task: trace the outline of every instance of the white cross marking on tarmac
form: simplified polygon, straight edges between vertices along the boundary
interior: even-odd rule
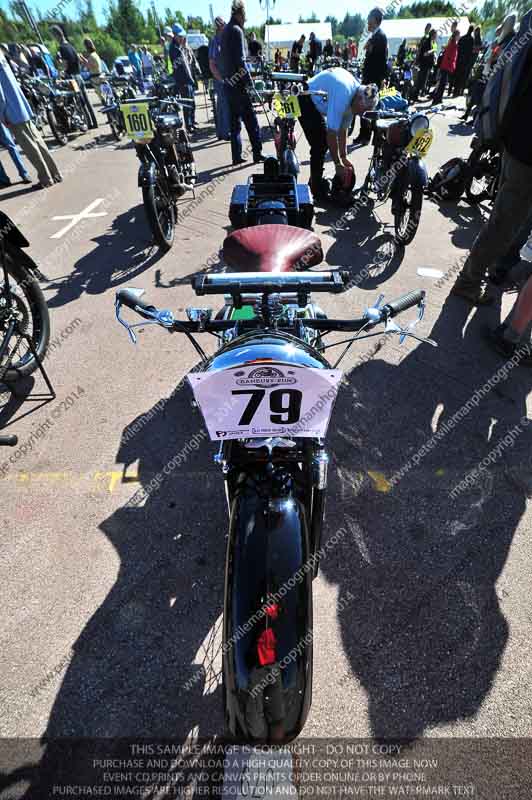
[[[66,226],[50,237],[56,239],[61,238],[77,224],[84,219],[100,217],[106,215],[107,211],[93,212],[94,207],[95,208],[103,202],[103,197],[94,201],[82,211],[78,214],[54,216],[51,220],[63,220],[67,219],[71,221]]]

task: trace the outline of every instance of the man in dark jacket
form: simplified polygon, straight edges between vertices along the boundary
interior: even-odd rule
[[[245,6],[243,0],[233,0],[230,20],[223,30],[221,42],[220,65],[230,111],[231,140],[232,162],[234,166],[246,162],[242,157],[241,124],[243,120],[251,144],[254,164],[263,161],[261,136],[258,121],[246,88],[252,86],[251,78],[245,64],[245,51],[243,27],[246,19]]]
[[[458,43],[458,55],[456,68],[454,76],[454,88],[453,97],[461,96],[464,92],[467,81],[468,81],[473,62],[474,39],[473,37],[474,25],[470,25],[468,32],[465,36],[461,37]]]
[[[368,14],[368,30],[372,34],[365,46],[366,51],[362,75],[362,84],[376,84],[380,89],[387,75],[387,38],[380,28],[383,17],[383,12],[379,8],[375,8]],[[361,117],[361,124],[359,136],[354,140],[354,144],[365,145],[369,143],[371,136],[371,123]]]
[[[532,106],[532,44],[523,38],[523,43],[529,50],[518,81],[506,108],[501,126],[500,135],[504,146],[500,185],[489,219],[476,238],[469,255],[451,291],[453,295],[458,295],[474,305],[482,305],[492,302],[492,296],[482,286],[487,271],[493,283],[499,284],[497,265],[511,250],[515,250],[525,241],[532,226],[532,141],[529,123]]]
[[[176,23],[172,27],[173,37],[169,49],[169,56],[173,69],[173,75],[177,92],[180,96],[194,101],[195,87],[195,81],[185,47],[186,43],[186,31],[180,24]],[[196,129],[194,122],[194,110],[189,106],[183,108],[185,122],[188,132],[193,133]]]

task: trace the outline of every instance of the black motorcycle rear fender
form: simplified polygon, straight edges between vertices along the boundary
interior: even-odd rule
[[[270,492],[259,492],[251,479],[245,479],[233,500],[229,535],[225,586],[223,659],[226,723],[231,735],[249,741],[288,742],[299,734],[305,722],[311,703],[312,665],[312,561],[309,557],[309,540],[305,511],[300,501],[290,492],[282,497],[272,497]]]
[[[145,188],[156,183],[156,164],[151,161],[149,162],[141,162],[138,175],[138,187]]]
[[[6,214],[0,211],[0,236],[4,238],[9,242],[16,246],[23,248],[29,246],[29,242],[27,240],[16,226]]]

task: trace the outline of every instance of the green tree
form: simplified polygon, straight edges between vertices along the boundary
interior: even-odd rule
[[[338,27],[338,21],[336,17],[330,15],[325,18],[325,22],[329,22],[331,24],[332,36],[336,36],[337,31]]]
[[[299,23],[319,23],[320,21],[315,12],[312,12],[311,16],[307,18],[305,18],[302,16],[299,17]]]
[[[353,38],[358,41],[366,29],[366,22],[363,16],[358,13],[351,15],[347,12],[344,19],[338,27],[338,33],[348,38]]]
[[[114,38],[122,42],[124,46],[143,41],[145,34],[145,21],[143,16],[132,0],[112,0],[109,6],[108,15],[108,23],[107,30]]]

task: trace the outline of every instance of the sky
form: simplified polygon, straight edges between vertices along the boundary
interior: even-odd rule
[[[345,0],[338,0],[332,5],[329,0],[277,0],[274,5],[270,7],[270,14],[276,18],[281,18],[283,22],[298,22],[299,15],[310,16],[313,10],[322,22],[328,14],[332,14],[340,20],[344,18],[346,12],[353,13],[357,12],[366,16],[371,7],[380,4],[372,0],[358,0],[354,3],[350,3]],[[161,11],[167,7],[178,9],[186,16],[190,15],[201,16],[206,20],[210,17],[210,0],[155,0],[156,10]],[[259,25],[265,22],[266,17],[265,0],[261,9],[259,0],[248,0],[247,4],[248,16],[248,23],[252,25]],[[221,15],[228,20],[230,14],[231,0],[212,0],[214,16]],[[37,7],[44,13],[57,6],[59,0],[26,0],[34,11]],[[93,4],[98,17],[103,20],[103,12],[108,5],[108,0],[93,0]],[[137,4],[145,14],[150,4],[150,0],[137,0]],[[0,0],[0,8],[8,9],[8,0]],[[77,0],[71,0],[74,9]],[[68,5],[64,12],[68,14]]]

